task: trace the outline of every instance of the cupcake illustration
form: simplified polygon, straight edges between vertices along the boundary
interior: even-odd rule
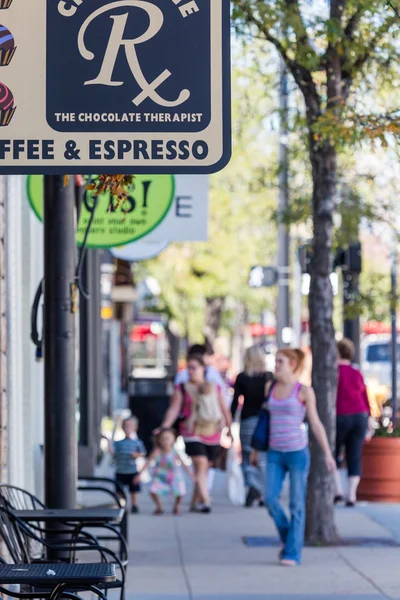
[[[12,119],[16,110],[16,107],[14,107],[14,99],[13,95],[11,91],[5,84],[0,82],[0,127],[8,126]]]
[[[12,0],[0,0],[0,9],[8,9],[12,3],[14,1]]]
[[[15,41],[14,37],[7,27],[0,25],[0,66],[8,66],[10,63],[16,51]]]

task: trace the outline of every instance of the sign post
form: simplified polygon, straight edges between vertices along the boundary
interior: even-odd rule
[[[75,506],[76,499],[77,457],[76,412],[75,327],[75,247],[74,188],[72,180],[65,188],[63,176],[52,175],[45,177],[44,205],[44,348],[45,390],[45,443],[44,448],[46,504],[51,508],[70,508]]]

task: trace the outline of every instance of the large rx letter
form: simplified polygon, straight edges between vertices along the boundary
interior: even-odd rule
[[[88,26],[101,14],[123,7],[135,7],[146,11],[149,17],[149,27],[142,35],[134,39],[125,39],[124,35],[129,14],[109,16],[113,23],[111,32],[99,74],[95,79],[86,81],[84,85],[122,86],[124,81],[113,81],[113,74],[119,51],[123,47],[132,74],[142,91],[132,102],[138,106],[147,98],[151,98],[156,104],[166,107],[174,107],[186,102],[190,96],[189,90],[182,90],[177,100],[169,101],[161,97],[156,91],[163,82],[171,76],[171,71],[165,70],[152,82],[147,81],[141,68],[137,54],[136,46],[148,41],[157,35],[164,23],[164,15],[158,6],[139,0],[119,0],[100,8],[92,13],[83,24],[78,34],[78,47],[82,57],[88,60],[93,60],[96,56],[86,48],[85,37]]]

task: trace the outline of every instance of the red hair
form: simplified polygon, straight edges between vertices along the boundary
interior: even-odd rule
[[[286,357],[290,362],[293,367],[293,372],[296,373],[303,371],[306,356],[302,350],[299,349],[285,348],[282,349],[278,350],[277,355],[282,355]]]

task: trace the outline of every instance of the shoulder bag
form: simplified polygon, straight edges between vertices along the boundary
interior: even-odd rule
[[[257,424],[253,434],[251,447],[258,451],[262,452],[266,452],[269,448],[270,426],[270,417],[268,407],[268,402],[271,394],[277,382],[273,381],[271,385],[264,403],[260,411]]]

